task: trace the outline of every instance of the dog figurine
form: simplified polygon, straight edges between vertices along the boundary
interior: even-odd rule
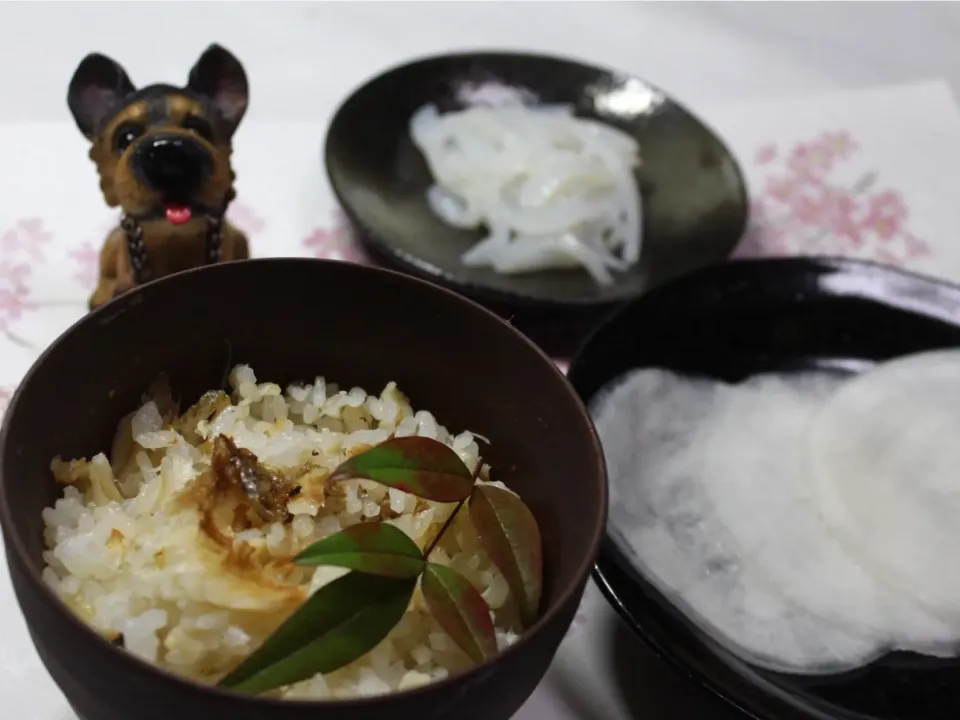
[[[98,284],[88,303],[91,310],[144,282],[204,264],[249,258],[248,238],[223,219],[227,208],[235,195],[231,157],[233,136],[248,106],[248,82],[242,65],[229,51],[215,44],[207,48],[191,70],[185,88],[157,83],[137,90],[120,64],[101,54],[90,54],[81,61],[69,83],[68,106],[79,128],[92,144],[89,155],[98,168],[102,193],[108,206],[122,208],[121,224],[108,235],[100,254]]]

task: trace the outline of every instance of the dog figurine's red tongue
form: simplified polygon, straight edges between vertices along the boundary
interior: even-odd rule
[[[176,225],[180,225],[190,221],[192,214],[192,210],[188,205],[172,204],[168,203],[165,207],[165,214],[168,221]]]
[[[101,54],[90,54],[81,61],[68,87],[68,106],[81,132],[93,143],[89,154],[99,170],[101,189],[108,206],[122,208],[122,224],[109,235],[101,251],[99,284],[88,302],[91,310],[140,283],[202,264],[248,258],[249,252],[247,237],[223,219],[225,211],[234,196],[234,175],[231,164],[232,137],[247,108],[248,82],[242,65],[228,50],[212,44],[192,67],[185,87],[158,84],[136,89],[121,65]]]

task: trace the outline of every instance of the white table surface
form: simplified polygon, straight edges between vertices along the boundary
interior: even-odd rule
[[[167,2],[0,2],[0,122],[66,120],[66,83],[81,57],[92,49],[111,55],[126,67],[135,83],[185,80],[186,70],[206,45],[214,40],[230,48],[245,64],[252,86],[251,118],[316,120],[319,138],[335,105],[366,77],[412,56],[448,50],[491,47],[538,50],[569,55],[635,72],[664,88],[689,106],[717,106],[745,101],[945,77],[960,91],[960,3],[887,3],[421,2]],[[591,585],[582,622],[575,626],[543,684],[515,720],[579,720],[723,718],[728,715],[715,705],[703,705],[699,692],[665,669],[627,633]],[[17,608],[6,601],[0,608],[0,715],[26,720],[73,720],[51,683],[35,665],[30,672],[10,650],[25,632]]]

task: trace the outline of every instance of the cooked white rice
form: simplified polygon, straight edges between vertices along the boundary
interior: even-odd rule
[[[285,392],[276,384],[258,382],[252,368],[240,365],[229,375],[233,396],[207,396],[205,410],[184,413],[176,423],[167,395],[160,391],[120,424],[110,458],[101,453],[88,461],[53,461],[54,473],[66,486],[62,499],[43,511],[46,546],[44,579],[82,619],[109,638],[121,635],[126,650],[175,674],[214,683],[254,650],[309,594],[348,571],[337,568],[304,568],[291,565],[288,559],[312,543],[359,522],[383,520],[399,527],[424,548],[453,510],[454,504],[435,503],[361,479],[327,487],[326,475],[350,455],[394,436],[420,435],[443,441],[454,449],[468,467],[475,468],[480,450],[472,433],[450,434],[428,411],[415,412],[393,382],[376,397],[359,388],[343,391],[319,378],[311,385],[293,385]],[[470,667],[470,661],[426,611],[418,588],[402,621],[377,648],[346,668],[287,687],[277,694],[296,699],[344,698],[375,695],[420,686]],[[198,488],[211,465],[212,438],[221,433],[303,488],[286,506],[293,519],[234,531],[229,520],[221,525],[230,539],[218,544],[204,528]],[[455,567],[479,589],[493,612],[500,649],[518,638],[507,583],[480,546],[467,512],[460,512],[430,560]],[[485,465],[479,481],[490,476]]]

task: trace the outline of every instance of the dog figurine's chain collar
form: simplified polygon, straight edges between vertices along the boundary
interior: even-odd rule
[[[222,216],[208,218],[208,229],[205,241],[205,258],[208,264],[213,264],[218,263],[221,257],[222,224],[223,220]]]
[[[120,225],[125,234],[134,283],[138,285],[147,282],[153,277],[145,244],[143,240],[143,231],[139,221],[127,215],[123,215]],[[208,216],[208,225],[205,240],[204,255],[205,261],[209,264],[215,264],[221,261],[223,219],[227,207],[235,195],[234,191],[227,194],[222,212],[216,216]]]
[[[141,284],[149,280],[152,274],[149,264],[141,225],[131,217],[124,215],[120,223],[126,237],[127,247],[131,265],[133,279],[136,284]]]

